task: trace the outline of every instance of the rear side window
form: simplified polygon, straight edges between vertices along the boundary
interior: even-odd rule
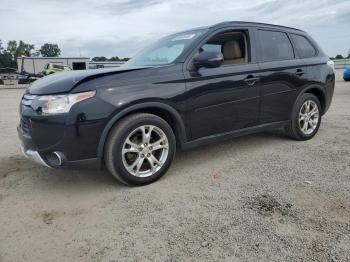
[[[299,35],[291,34],[291,37],[297,51],[299,57],[302,58],[308,58],[313,57],[316,55],[316,51],[315,49],[307,38],[303,36]]]
[[[289,39],[286,33],[273,31],[262,30],[258,30],[258,34],[260,42],[261,47],[259,52],[260,54],[260,60],[265,62],[272,61],[287,60],[294,59],[294,55],[293,48]]]

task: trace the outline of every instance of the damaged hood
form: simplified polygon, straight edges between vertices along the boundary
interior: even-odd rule
[[[69,92],[78,85],[82,82],[85,81],[108,75],[124,73],[132,71],[145,69],[151,67],[147,66],[140,67],[130,66],[124,66],[126,65],[117,68],[105,69],[99,69],[83,70],[64,72],[56,73],[42,78],[32,83],[28,89],[28,93],[36,95],[56,94]]]

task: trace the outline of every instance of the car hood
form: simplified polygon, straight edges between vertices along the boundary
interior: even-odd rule
[[[123,66],[117,68],[105,69],[98,69],[84,70],[64,72],[56,73],[42,78],[32,83],[28,89],[28,93],[38,95],[54,94],[65,93],[69,92],[82,82],[100,77],[106,76],[107,75],[124,73],[132,71],[145,69],[151,66],[144,66],[140,67],[130,66],[123,65]]]

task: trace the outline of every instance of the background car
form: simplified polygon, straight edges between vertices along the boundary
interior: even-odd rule
[[[71,68],[65,65],[50,63],[48,63],[45,67],[45,68],[43,72],[44,75],[47,75],[59,72],[68,71],[72,70],[71,69]]]
[[[18,84],[29,84],[34,81],[37,80],[37,77],[33,76],[29,74],[18,74],[17,76]]]
[[[16,69],[7,67],[5,68],[0,68],[0,84],[3,84],[8,83],[14,80],[14,74],[16,73]]]
[[[345,69],[343,75],[343,79],[346,81],[350,81],[350,67],[349,67]]]

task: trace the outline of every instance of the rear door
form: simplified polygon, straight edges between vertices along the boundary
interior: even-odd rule
[[[190,117],[190,123],[192,139],[223,133],[256,125],[258,121],[259,111],[259,82],[255,75],[259,69],[258,64],[252,61],[253,53],[251,49],[253,38],[248,28],[237,28],[231,30],[226,28],[213,33],[211,37],[215,37],[219,34],[228,34],[231,32],[243,32],[246,38],[246,54],[245,61],[231,64],[224,64],[217,68],[186,69],[184,73],[185,74],[187,91],[190,95],[188,102],[188,110]],[[197,47],[203,49],[210,48],[215,49],[215,44],[211,44],[209,38],[208,41]],[[230,41],[228,38],[224,41]]]
[[[304,76],[306,69],[304,60],[297,57],[288,34],[286,32],[273,29],[257,28],[256,33],[258,41],[258,52],[259,66],[261,70],[259,75],[260,79],[261,101],[260,116],[260,124],[289,120],[291,113],[299,88],[308,83]]]

